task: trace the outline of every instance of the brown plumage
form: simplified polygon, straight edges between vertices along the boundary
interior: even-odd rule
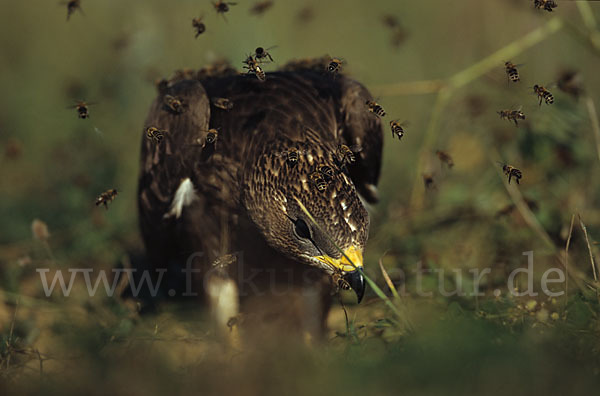
[[[314,70],[296,66],[287,66],[285,72],[270,73],[264,83],[250,76],[197,74],[204,79],[172,81],[154,102],[145,124],[169,131],[159,146],[143,138],[139,190],[140,224],[152,268],[181,267],[194,252],[202,252],[202,256],[192,264],[201,271],[195,277],[198,286],[220,256],[234,252],[243,252],[243,261],[225,271],[238,285],[240,297],[251,297],[287,287],[290,295],[300,290],[316,290],[317,301],[328,301],[331,290],[330,276],[341,267],[361,298],[364,287],[361,271],[352,269],[335,246],[339,246],[357,265],[362,266],[362,253],[368,236],[369,216],[358,197],[357,190],[369,202],[377,202],[376,188],[381,164],[382,136],[380,120],[364,110],[364,103],[372,98],[363,86],[343,76],[333,78],[320,67]],[[335,152],[340,144],[361,147],[355,162],[345,167],[340,166]],[[301,316],[309,315],[316,324],[312,329],[322,329],[328,305],[320,303],[307,308],[305,300]],[[219,148],[194,144],[211,127],[219,130]],[[165,110],[163,95],[178,97],[186,104],[186,111],[178,114]],[[221,97],[229,98],[236,105],[229,111],[211,111],[210,100]],[[183,279],[170,269],[167,275],[167,284],[183,287]],[[316,227],[301,209],[299,200],[320,225]],[[310,177],[316,172],[326,186],[317,187]],[[178,193],[186,193],[187,199],[174,202]],[[251,271],[255,274],[250,283],[243,279]],[[290,161],[289,152],[297,153],[297,161]],[[199,285],[194,291],[202,293]]]

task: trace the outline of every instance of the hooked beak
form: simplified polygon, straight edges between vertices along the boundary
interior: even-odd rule
[[[364,295],[365,290],[366,286],[363,274],[362,269],[358,269],[354,271],[347,274],[343,277],[344,279],[350,286],[355,292],[357,296],[357,302],[360,303]]]
[[[363,258],[361,250],[352,246],[346,250],[340,259],[334,259],[328,256],[318,256],[316,258],[332,267],[336,270],[344,273],[343,278],[355,292],[359,303],[360,303],[364,295],[365,289],[365,281],[362,273],[363,263]]]

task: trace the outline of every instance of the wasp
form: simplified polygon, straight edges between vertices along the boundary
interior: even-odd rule
[[[392,135],[392,137],[397,136],[400,141],[404,135],[404,129],[405,125],[398,120],[392,120],[391,122],[390,120],[390,124]]]
[[[520,180],[522,177],[522,172],[518,169],[510,165],[500,163],[501,166],[502,164],[502,169],[505,175],[508,176],[508,183],[510,184],[512,178],[514,177],[518,185],[519,183],[520,185]]]
[[[162,140],[164,136],[163,133],[167,131],[161,130],[157,129],[159,128],[154,127],[150,126],[152,127],[147,127],[145,131],[146,132],[146,136],[148,139],[153,141],[159,144]]]
[[[95,205],[98,206],[102,204],[104,205],[107,210],[108,208],[108,204],[114,200],[118,193],[116,189],[110,189],[102,193],[96,198]]]
[[[332,180],[334,176],[334,172],[332,168],[331,167],[326,165],[321,165],[318,170],[319,172],[325,180],[326,181],[328,182]]]
[[[213,105],[218,108],[229,111],[233,108],[233,103],[230,99],[224,98],[214,98],[212,101]]]
[[[271,63],[274,60],[268,51],[269,50],[277,47],[273,46],[266,49],[262,47],[257,47],[255,50],[254,56],[256,60],[257,61],[261,62],[265,62],[267,57]]]
[[[65,2],[61,2],[60,4],[68,6],[67,7],[67,21],[69,20],[71,15],[76,11],[79,10],[79,12],[83,13],[81,6],[81,1],[79,0],[70,0]]]
[[[322,176],[320,172],[316,171],[310,174],[310,179],[315,185],[318,191],[322,191],[326,190],[327,186],[327,182],[326,181]]]
[[[554,98],[550,91],[542,86],[537,84],[533,86],[534,93],[536,93],[539,98],[539,104],[541,107],[542,101],[543,99],[548,106],[554,102]]]
[[[338,58],[331,58],[327,66],[327,71],[330,73],[335,75],[341,71],[343,60],[342,60]]]
[[[176,114],[180,114],[184,112],[185,108],[183,103],[182,100],[177,97],[169,95],[165,95],[163,99],[163,101],[166,107],[172,112]]]
[[[559,6],[555,0],[534,0],[534,8],[538,9],[542,9],[549,12],[552,12],[554,7],[555,8]]]
[[[439,150],[437,150],[436,153],[437,156],[441,162],[446,164],[449,169],[453,167],[454,165],[454,163],[452,157],[447,153],[443,151]]]
[[[249,12],[256,15],[261,15],[274,5],[274,1],[272,0],[266,0],[255,3],[250,9]]]
[[[237,3],[233,2],[226,2],[222,0],[218,0],[216,3],[212,3],[217,13],[223,16],[223,17],[227,22],[225,15],[229,10],[229,6],[237,5]]]
[[[376,115],[380,117],[385,117],[386,113],[383,107],[376,102],[371,100],[367,100],[366,103],[368,110]]]
[[[519,73],[517,67],[518,65],[513,64],[511,61],[506,61],[505,64],[505,71],[509,80],[515,82],[519,82],[520,78]]]
[[[523,120],[527,119],[523,112],[519,109],[520,110],[502,110],[497,112],[500,116],[501,119],[505,119],[514,122],[517,127],[518,125],[518,121],[519,119]]]
[[[95,104],[96,103],[87,103],[83,101],[79,101],[74,105],[67,108],[74,108],[77,110],[79,118],[84,119],[89,118],[89,113],[88,106]]]
[[[193,27],[196,31],[195,38],[196,38],[200,35],[205,32],[206,28],[205,24],[202,21],[203,17],[197,17],[199,18],[194,18],[192,21],[192,25]]]
[[[259,81],[264,82],[266,79],[266,75],[265,73],[260,66],[257,60],[251,55],[249,55],[243,63],[245,64],[244,68],[248,70],[248,74],[252,73],[255,74]]]

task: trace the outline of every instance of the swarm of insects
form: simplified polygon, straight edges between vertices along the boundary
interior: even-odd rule
[[[583,87],[582,87],[578,72],[574,70],[564,70],[560,72],[557,82],[557,87],[562,91],[570,95],[576,99],[583,93]]]
[[[441,163],[446,164],[446,165],[449,169],[453,167],[454,163],[452,157],[447,153],[443,151],[437,149],[436,154],[437,156],[441,162]]]
[[[552,12],[554,8],[558,7],[558,3],[554,0],[534,0],[534,8],[538,9],[542,9],[549,12]]]
[[[88,106],[95,104],[96,103],[87,103],[83,101],[78,101],[75,105],[67,107],[69,108],[73,108],[77,109],[78,117],[82,119],[86,119],[89,118],[89,113]]]
[[[508,183],[510,184],[512,178],[514,177],[518,185],[519,183],[520,185],[520,180],[522,177],[522,172],[518,169],[510,165],[506,164],[500,164],[505,175],[508,176]]]
[[[327,186],[327,182],[319,171],[314,172],[310,174],[310,179],[315,185],[318,191],[322,191],[326,190]]]
[[[403,125],[403,123],[398,120],[393,120],[389,122],[391,123],[390,124],[392,135],[392,137],[397,136],[400,141],[404,135],[404,129],[405,125]]]
[[[227,21],[226,16],[225,18],[225,13],[229,12],[229,6],[237,5],[237,3],[233,2],[226,2],[222,0],[218,0],[216,3],[212,3],[217,13],[218,14],[222,15],[225,20]]]
[[[196,38],[200,35],[205,32],[206,28],[205,24],[202,21],[203,17],[197,17],[199,18],[194,18],[192,21],[192,25],[196,32],[195,37]]]
[[[247,74],[255,74],[258,80],[262,82],[266,81],[266,75],[265,73],[260,66],[258,61],[251,55],[249,55],[243,63],[244,63],[244,68],[248,70]]]
[[[550,91],[544,87],[537,84],[533,86],[533,90],[535,94],[539,97],[539,104],[541,107],[542,101],[543,99],[547,105],[553,104],[554,102],[554,98]]]
[[[255,50],[254,57],[256,61],[261,62],[266,62],[267,57],[271,63],[273,61],[272,55],[267,51],[277,47],[273,46],[266,49],[262,47],[257,47]]]
[[[62,5],[66,5],[67,7],[67,18],[66,16],[67,22],[70,18],[70,17],[75,11],[79,10],[79,12],[83,13],[81,6],[81,1],[79,0],[70,0],[65,2],[61,2]]]
[[[518,119],[525,120],[526,118],[523,112],[519,109],[520,110],[501,110],[497,112],[499,114],[501,119],[503,119],[514,122],[517,127],[518,125]]]
[[[213,98],[212,101],[213,105],[218,108],[221,109],[228,111],[232,109],[234,104],[233,103],[230,99],[224,98]]]
[[[519,73],[517,67],[519,65],[516,65],[510,61],[506,61],[508,62],[505,62],[505,69],[507,76],[509,80],[515,82],[519,82],[520,78]]]
[[[182,101],[177,97],[169,95],[165,95],[163,99],[163,101],[167,109],[172,112],[176,114],[180,114],[184,112],[185,111],[185,107]]]
[[[161,130],[155,127],[151,126],[146,128],[145,132],[148,139],[158,144],[161,142],[164,137],[163,133],[167,131]]]
[[[331,58],[327,66],[327,72],[328,72],[334,75],[340,72],[342,67],[343,62],[344,61],[338,58]]]
[[[110,189],[102,193],[96,198],[95,205],[98,206],[102,204],[105,206],[105,209],[108,209],[108,204],[112,202],[114,200],[118,193],[116,189]]]
[[[380,117],[385,117],[386,113],[382,106],[376,102],[371,100],[366,100],[366,105],[369,111]]]
[[[263,0],[265,1],[260,1],[254,4],[249,10],[250,14],[258,15],[262,15],[263,14],[270,8],[274,5],[274,1],[272,0]]]

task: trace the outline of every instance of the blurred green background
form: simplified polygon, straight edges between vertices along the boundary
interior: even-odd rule
[[[600,42],[600,2],[561,1],[553,13],[533,9],[533,1],[428,0],[418,1],[276,1],[262,16],[248,13],[254,2],[239,0],[224,17],[217,15],[209,1],[82,0],[82,10],[66,21],[66,6],[53,1],[32,0],[25,2],[3,1],[0,17],[0,192],[0,391],[49,394],[106,388],[118,394],[229,392],[248,394],[319,392],[426,394],[580,392],[599,388],[600,321],[598,317],[598,282],[589,257],[598,260],[600,233],[600,132],[597,126]],[[136,214],[138,157],[144,119],[156,92],[154,81],[184,67],[197,69],[223,58],[241,70],[242,60],[258,46],[274,46],[272,71],[292,59],[329,55],[344,58],[344,72],[366,85],[386,110],[380,204],[370,207],[372,222],[366,257],[367,272],[387,294],[388,289],[378,263],[383,264],[396,286],[410,295],[394,300],[396,312],[370,291],[364,304],[349,307],[350,323],[347,328],[340,305],[332,308],[331,333],[324,348],[308,348],[288,340],[259,345],[233,356],[216,343],[202,313],[190,307],[165,307],[155,314],[140,316],[133,302],[85,296],[78,284],[71,298],[44,298],[35,268],[90,267],[106,270],[122,264],[127,252],[140,246]],[[522,252],[534,250],[536,289],[544,269],[562,266],[572,215],[576,214],[569,251],[569,294],[556,299],[510,297],[505,283],[509,272],[527,264]],[[415,295],[415,269],[418,262],[428,270],[448,270],[441,280],[448,290],[470,291],[471,283],[456,284],[452,270],[492,268],[480,298],[459,295],[422,298]],[[575,70],[584,92],[578,99],[552,86],[565,69]],[[508,189],[496,161],[506,161],[523,171],[522,185]],[[531,87],[535,84],[550,85],[556,103],[539,107]],[[518,127],[498,117],[497,110],[521,107],[528,118]],[[112,187],[120,192],[108,211],[94,206],[95,196]],[[508,85],[502,62],[520,63],[521,82]],[[388,124],[392,118],[408,121],[403,141],[392,139]],[[70,106],[80,99],[91,102],[89,119],[81,120]],[[454,157],[453,169],[442,167],[434,152],[440,148]],[[41,219],[49,228],[50,237],[32,235],[32,220]],[[207,31],[196,39],[190,20],[203,14]],[[425,284],[437,291],[438,273],[425,273]],[[388,28],[382,20],[387,14],[398,18],[401,28]],[[423,175],[432,176],[434,185],[425,189]],[[581,224],[587,225],[589,248]]]

